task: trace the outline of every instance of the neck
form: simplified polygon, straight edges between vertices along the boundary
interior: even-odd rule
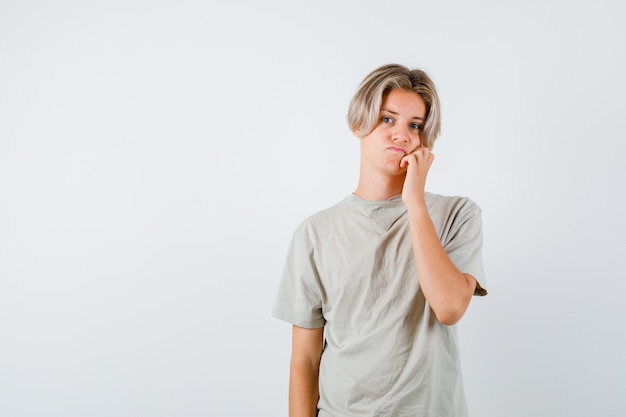
[[[358,184],[354,194],[364,200],[369,201],[383,201],[402,194],[402,191],[406,173],[394,176],[386,176],[380,175],[368,176],[361,172]]]

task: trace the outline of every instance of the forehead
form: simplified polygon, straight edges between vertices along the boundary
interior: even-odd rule
[[[414,118],[424,118],[426,114],[426,105],[423,99],[420,95],[413,91],[401,89],[393,89],[384,95],[380,109],[400,114]]]

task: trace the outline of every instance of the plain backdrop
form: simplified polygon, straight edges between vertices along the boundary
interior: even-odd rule
[[[472,197],[483,209],[485,243],[484,252],[490,295],[474,299],[459,327],[465,384],[471,415],[485,417],[570,416],[626,416],[626,351],[624,299],[626,275],[625,123],[626,105],[626,16],[619,1],[314,1],[24,1],[0,0],[0,417],[286,416],[291,326],[270,316],[291,233],[306,216],[334,204],[356,188],[359,145],[344,123],[348,104],[361,78],[379,65],[394,62],[427,70],[439,88],[443,109],[443,132],[435,146],[436,158],[426,186],[431,192]]]

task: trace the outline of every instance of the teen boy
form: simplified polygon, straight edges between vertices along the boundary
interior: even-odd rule
[[[434,157],[430,150],[440,130],[439,100],[432,80],[423,71],[392,64],[377,68],[363,80],[350,104],[347,118],[351,131],[361,140],[360,174],[356,190],[339,203],[306,219],[296,230],[289,250],[273,314],[293,324],[289,398],[290,416],[346,417],[351,416],[459,416],[467,416],[467,410],[461,376],[455,324],[464,314],[473,295],[486,295],[481,253],[482,229],[480,208],[468,198],[443,196],[425,192],[425,182]]]

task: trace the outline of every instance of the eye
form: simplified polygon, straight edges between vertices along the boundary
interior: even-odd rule
[[[383,123],[385,123],[389,124],[393,122],[393,119],[391,117],[387,116],[383,116],[381,120],[382,120]]]
[[[418,130],[422,127],[420,125],[416,123],[413,123],[409,126],[413,129]]]

